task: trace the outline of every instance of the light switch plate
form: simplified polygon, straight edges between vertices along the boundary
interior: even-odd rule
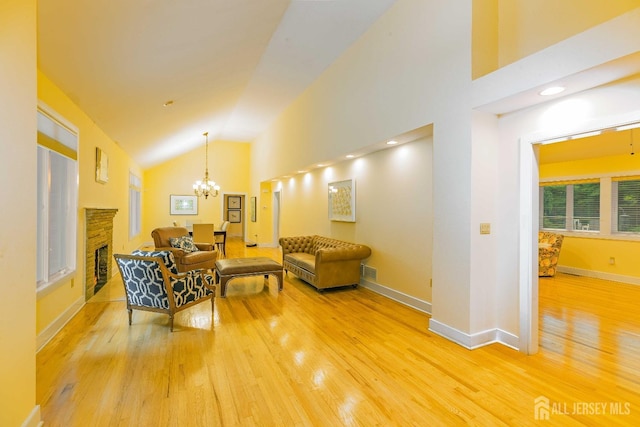
[[[490,223],[480,223],[480,234],[490,234]]]

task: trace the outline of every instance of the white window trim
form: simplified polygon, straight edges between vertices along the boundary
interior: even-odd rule
[[[78,245],[76,244],[74,257],[75,256],[74,268],[63,271],[49,278],[49,280],[40,284],[36,283],[36,297],[40,298],[52,292],[74,278],[78,269],[77,261],[78,255]],[[70,132],[76,136],[77,145],[76,150],[77,158],[80,159],[80,135],[79,128],[62,116],[47,104],[38,99],[36,110],[47,116]],[[79,206],[79,167],[78,160],[76,160],[76,178],[75,182],[76,188],[75,198],[76,210]],[[79,234],[76,222],[76,241]]]

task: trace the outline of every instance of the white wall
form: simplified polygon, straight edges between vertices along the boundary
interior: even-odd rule
[[[433,316],[459,330],[470,330],[469,305],[470,256],[471,128],[470,89],[471,63],[471,6],[469,2],[399,0],[382,17],[297,100],[288,108],[271,128],[255,142],[252,152],[252,179],[263,181],[384,141],[404,132],[434,123],[433,170],[433,205],[434,213],[433,236]],[[409,191],[419,193],[426,190],[417,185]],[[401,241],[407,245],[413,240],[409,237]],[[384,203],[385,195],[378,195],[378,200]]]
[[[431,260],[433,231],[432,198],[432,140],[430,136],[415,141],[302,174],[275,184],[281,190],[281,236],[291,236],[317,234],[368,245],[372,250],[372,255],[364,262],[377,270],[377,280],[369,280],[375,289],[420,309],[429,311],[431,299],[430,280],[432,276]],[[328,183],[348,179],[355,179],[356,195],[356,223],[329,221],[328,216]]]

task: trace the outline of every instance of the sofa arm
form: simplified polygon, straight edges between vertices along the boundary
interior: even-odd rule
[[[214,245],[210,243],[198,243],[194,242],[194,243],[199,250],[202,251],[211,251],[214,249]]]
[[[361,260],[371,256],[371,250],[368,246],[362,245],[354,245],[349,247],[323,248],[316,251],[316,266],[324,262],[342,261],[351,260]]]
[[[176,262],[176,264],[181,264],[181,261],[185,253],[182,249],[173,247],[156,247],[155,250],[158,251],[169,251],[173,253],[174,258]]]

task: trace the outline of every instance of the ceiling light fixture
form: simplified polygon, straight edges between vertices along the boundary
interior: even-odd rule
[[[346,154],[346,158],[350,158],[349,159],[356,157],[352,154],[348,154],[347,156]]]
[[[553,86],[555,87],[550,87],[545,89],[540,92],[539,91],[539,95],[544,96],[549,96],[558,94],[564,91],[565,89],[564,87],[560,86]]]
[[[571,139],[577,139],[582,138],[599,135],[603,133],[602,132],[601,130],[596,130],[598,131],[587,132],[579,134],[573,135],[572,134]]]
[[[622,131],[636,128],[640,127],[640,122],[636,123],[634,123],[616,127],[617,132],[618,131]]]
[[[391,140],[386,143],[388,145],[394,145],[398,144],[398,142],[394,140]]]
[[[164,107],[169,107],[173,105],[174,103],[173,99],[168,101],[163,104]]]
[[[193,186],[194,192],[197,197],[204,196],[206,200],[210,194],[213,198],[214,197],[218,196],[220,188],[221,187],[214,182],[209,180],[208,165],[208,131],[202,134],[204,135],[206,140],[205,145],[205,174],[203,180],[196,181]]]
[[[542,146],[543,145],[566,141],[570,138],[568,137],[561,137],[557,138],[541,141]]]

